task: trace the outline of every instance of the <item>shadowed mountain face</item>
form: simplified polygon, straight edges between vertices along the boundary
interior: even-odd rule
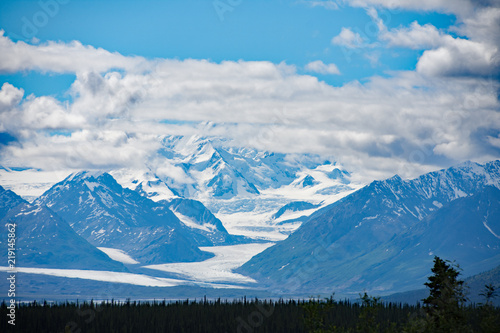
[[[319,207],[321,205],[315,205],[311,203],[303,201],[294,201],[281,207],[275,214],[273,214],[272,218],[275,219],[279,218],[289,211],[291,212],[302,211]]]
[[[492,268],[500,263],[500,217],[499,213],[500,201],[500,161],[484,164],[466,163],[454,168],[426,174],[414,180],[404,181],[397,176],[384,181],[377,181],[341,200],[316,212],[290,237],[256,256],[239,269],[240,273],[248,274],[274,289],[286,292],[331,292],[350,293],[365,289],[383,293],[420,288],[430,271],[434,255],[459,262],[468,276]]]
[[[16,207],[20,204],[27,202],[24,200],[19,196],[15,193],[9,190],[7,190],[0,186],[0,219],[4,217],[9,211]]]
[[[63,181],[55,185],[40,197],[36,202],[48,206],[67,221],[76,232],[95,246],[114,248],[122,250],[142,264],[160,263],[182,261],[194,261],[206,259],[213,255],[199,250],[196,241],[192,239],[188,228],[184,226],[169,208],[142,196],[137,192],[122,188],[108,173],[98,173],[82,172],[70,176]]]
[[[191,237],[196,241],[199,246],[232,245],[242,243],[252,242],[252,240],[243,236],[234,235],[230,235],[224,227],[221,221],[212,214],[201,202],[192,199],[176,198],[168,201],[164,200],[158,202],[174,212],[174,213],[184,225],[190,229]]]
[[[63,220],[48,208],[37,205],[31,205],[12,192],[0,187],[0,205],[2,214],[0,224],[2,225],[0,243],[3,248],[7,249],[8,231],[8,226],[15,224],[15,232],[16,240],[15,253],[16,267],[30,267],[94,269],[121,271],[127,270],[122,264],[112,260],[81,237]],[[1,261],[7,263],[7,251],[1,251]]]

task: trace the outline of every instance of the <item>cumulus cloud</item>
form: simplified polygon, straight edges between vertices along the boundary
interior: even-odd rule
[[[390,31],[383,31],[380,38],[388,42],[389,46],[403,47],[413,49],[425,49],[437,47],[443,44],[444,36],[439,32],[437,28],[430,24],[426,24],[423,26],[419,25],[415,20],[409,27],[403,27],[398,29],[394,29]]]
[[[320,59],[315,61],[311,62],[306,65],[305,68],[308,71],[323,74],[330,74],[339,75],[341,74],[338,68],[335,64],[327,64],[323,63]]]
[[[440,31],[431,24],[421,25],[417,22],[413,22],[409,27],[404,27],[388,30],[373,8],[367,9],[368,13],[376,23],[379,29],[379,39],[386,42],[390,46],[425,50],[418,62],[416,68],[418,72],[432,76],[497,76],[500,72],[500,38],[497,33],[500,29],[500,8],[481,7],[467,13],[462,11],[461,23],[451,29],[461,33],[466,37],[455,37]],[[425,8],[424,3],[418,8]],[[390,5],[391,1],[384,4]]]
[[[45,129],[49,130],[64,129],[72,129],[81,127],[86,121],[83,116],[75,115],[67,112],[62,104],[52,97],[44,96],[36,98],[28,98],[23,104],[21,109],[16,111],[19,122],[20,122],[19,127],[33,129]],[[17,117],[14,114],[14,119]]]
[[[360,34],[356,32],[354,32],[349,28],[347,28],[343,27],[340,33],[331,40],[331,43],[334,44],[347,47],[350,48],[358,48],[364,45],[364,41]]]
[[[33,133],[29,140],[23,139],[20,145],[7,146],[4,150],[3,163],[7,164],[20,165],[47,170],[72,169],[100,169],[109,170],[125,166],[132,167],[141,167],[150,155],[154,154],[160,147],[160,142],[150,135],[137,135],[118,130],[93,129],[95,130],[81,130],[73,132],[69,135],[49,135],[45,133]]]
[[[225,61],[220,63],[189,59],[185,60],[156,60],[148,64],[150,71],[79,71],[71,88],[72,100],[64,103],[47,96],[22,98],[22,90],[5,83],[0,91],[1,123],[15,130],[19,142],[3,149],[1,163],[8,166],[27,166],[41,168],[102,168],[131,167],[156,160],[161,141],[168,134],[192,134],[226,136],[238,145],[280,152],[310,152],[333,156],[350,169],[374,178],[381,178],[397,173],[407,177],[432,169],[438,165],[464,159],[485,160],[500,154],[494,129],[500,128],[499,103],[496,93],[499,88],[498,82],[478,77],[453,78],[427,77],[419,72],[399,72],[388,78],[374,77],[364,84],[355,81],[335,88],[312,76],[298,74],[295,66],[268,62]],[[181,170],[167,167],[160,172],[182,176]],[[329,68],[327,64],[317,62],[310,68]],[[83,47],[85,53],[91,48]]]
[[[6,82],[2,86],[0,89],[0,113],[4,111],[11,110],[15,105],[19,104],[24,94],[23,89],[18,89],[12,85]]]
[[[431,165],[441,156],[448,159],[477,158],[498,154],[498,148],[491,144],[487,153],[477,154],[477,144],[470,139],[482,128],[500,128],[500,119],[494,110],[499,107],[494,92],[497,86],[482,86],[487,81],[459,80],[452,83],[438,79],[428,80],[415,73],[403,73],[392,78],[373,78],[369,83],[362,85],[356,82],[337,88],[329,86],[313,77],[299,75],[286,66],[267,63],[226,62],[218,64],[205,61],[169,61],[164,62],[152,73],[136,76],[115,76],[111,73],[100,76],[102,90],[95,92],[92,85],[80,85],[80,94],[66,112],[86,117],[82,110],[93,107],[99,109],[105,95],[111,105],[121,105],[123,96],[128,96],[132,86],[143,91],[145,99],[130,105],[127,114],[89,113],[85,119],[94,125],[78,130],[73,130],[70,135],[38,135],[23,142],[23,147],[12,148],[10,156],[17,156],[16,162],[29,161],[35,164],[54,164],[55,159],[69,167],[110,167],[121,164],[126,165],[150,158],[160,146],[161,138],[166,134],[179,134],[202,133],[208,135],[224,135],[240,145],[281,152],[311,152],[334,156],[347,165],[365,170],[405,174],[405,170],[394,169],[409,164]],[[216,124],[195,129],[191,124],[177,126],[158,123],[166,119],[199,123],[210,119]],[[55,106],[46,108],[54,113],[54,123],[65,124],[59,118],[60,112]],[[28,115],[33,102],[27,101],[20,106]],[[411,161],[414,151],[425,155],[423,160]],[[34,127],[34,122],[24,118],[26,127]],[[459,156],[451,147],[462,146]],[[74,124],[66,120],[66,125],[69,129]],[[377,160],[377,166],[369,166]]]
[[[74,41],[68,44],[61,42],[49,42],[38,45],[33,45],[20,41],[14,42],[4,35],[4,31],[0,29],[0,73],[10,73],[22,71],[37,70],[44,72],[67,73],[76,73],[86,71],[104,72],[111,69],[144,70],[145,59],[141,57],[127,57],[117,53],[112,53],[101,48],[95,48],[91,46],[84,46],[79,41]]]
[[[436,49],[425,51],[417,63],[417,71],[428,75],[439,76],[482,76],[497,75],[500,69],[498,59],[498,49],[493,46],[458,38],[447,38],[441,47]]]

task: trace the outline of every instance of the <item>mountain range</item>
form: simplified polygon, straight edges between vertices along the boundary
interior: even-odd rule
[[[418,288],[424,283],[429,273],[435,255],[458,261],[468,276],[496,267],[500,262],[500,160],[482,165],[470,162],[451,168],[427,174],[413,180],[403,180],[398,176],[382,181],[376,181],[340,200],[319,210],[306,219],[300,228],[283,241],[257,255],[238,269],[239,273],[251,276],[270,289],[285,293],[331,292],[356,293],[364,289],[371,292],[388,293]]]
[[[351,182],[351,175],[338,164],[318,155],[308,154],[289,154],[260,151],[255,149],[235,147],[230,141],[219,138],[195,136],[166,136],[156,154],[137,164],[134,168],[105,170],[123,187],[132,190],[156,202],[177,199],[189,199],[201,202],[211,213],[224,222],[224,227],[230,234],[241,235],[273,241],[284,239],[301,224],[283,224],[272,215],[284,205],[297,201],[307,201],[314,205],[330,203],[360,187],[361,184]],[[64,180],[74,170],[46,171],[31,169],[12,169],[0,167],[0,185],[12,190],[31,202],[37,199],[55,184]]]
[[[61,182],[55,185],[36,200],[35,204],[48,207],[67,221],[76,232],[94,246],[117,249],[126,253],[141,264],[154,264],[183,261],[187,262],[208,259],[214,255],[199,250],[199,246],[227,245],[245,241],[245,238],[229,235],[219,220],[205,208],[201,202],[180,198],[169,201],[164,200],[157,202],[151,200],[137,192],[123,187],[108,173],[79,172],[71,175]]]
[[[146,169],[122,169],[114,170],[110,173],[125,187],[137,190],[156,201],[167,198],[180,197],[195,199],[205,202],[223,199],[237,199],[258,197],[268,190],[276,189],[290,185],[301,188],[316,186],[315,191],[338,193],[339,189],[346,187],[349,183],[350,174],[327,159],[311,154],[293,154],[275,153],[247,148],[235,148],[229,141],[219,138],[192,136],[168,136],[163,140],[163,144],[155,160],[148,161]]]
[[[0,187],[0,223],[3,227],[9,224],[15,224],[15,266],[22,267],[32,267],[78,269],[98,269],[120,271],[127,271],[122,263],[111,260],[107,255],[100,251],[75,232],[67,223],[51,210],[43,206],[30,204],[13,192]],[[7,227],[1,229],[0,247],[7,249]],[[1,251],[0,257],[3,263],[7,263],[7,251]]]
[[[223,273],[232,278],[240,274],[256,281],[253,287],[278,295],[300,295],[321,294],[356,295],[363,290],[384,295],[421,288],[429,274],[434,256],[458,261],[467,277],[489,270],[500,265],[500,160],[482,165],[472,162],[426,174],[412,180],[404,180],[397,176],[381,181],[375,181],[363,187],[352,183],[350,174],[337,164],[313,155],[296,155],[272,153],[232,147],[227,141],[194,137],[168,137],[158,155],[146,168],[75,172],[54,184],[30,204],[12,191],[0,187],[0,218],[3,225],[13,222],[17,224],[19,264],[26,267],[92,269],[120,272],[144,273],[144,266],[161,268],[170,279],[170,272],[197,272],[190,266],[167,266],[179,263],[190,264],[214,258],[214,252],[208,252],[207,247],[237,245],[271,239],[278,242],[233,271]],[[0,245],[8,238],[3,229]],[[217,267],[234,267],[234,263],[224,266],[217,260]]]

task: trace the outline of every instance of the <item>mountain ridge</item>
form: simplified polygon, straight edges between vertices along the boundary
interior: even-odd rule
[[[22,199],[13,192],[0,187],[0,207],[4,207],[10,204],[8,211],[2,210],[3,212],[0,216],[0,225],[15,225],[14,233],[16,238],[15,256],[16,266],[30,267],[70,268],[89,269],[94,268],[107,269],[113,271],[128,271],[122,264],[114,261],[93,246],[75,232],[69,224],[48,208],[42,205],[31,204]],[[8,228],[2,228],[1,234],[0,245],[6,245]],[[7,251],[2,251],[0,255],[7,264]],[[5,200],[7,196],[14,200]]]
[[[413,180],[404,181],[398,175],[383,181],[376,181],[334,203],[315,212],[304,222],[302,226],[285,240],[257,255],[236,271],[248,275],[271,287],[286,291],[308,290],[313,286],[324,289],[335,288],[340,291],[349,292],[365,284],[365,288],[380,288],[388,292],[397,286],[397,282],[376,284],[376,277],[369,275],[399,252],[400,247],[394,246],[394,241],[397,237],[414,231],[414,227],[435,212],[457,199],[465,199],[475,192],[488,191],[490,184],[498,186],[500,178],[500,161],[493,161],[482,166],[476,163],[467,163],[461,166],[438,171],[423,175]],[[500,205],[498,187],[492,187],[491,194],[495,204]],[[419,281],[425,275],[426,269],[420,267],[420,275],[414,278]],[[497,248],[500,240],[491,236],[490,242]],[[488,252],[493,261],[500,260],[496,253]],[[477,197],[472,205],[485,205]],[[412,286],[403,284],[400,288],[409,288]],[[460,207],[453,207],[453,211],[458,211]],[[328,278],[333,284],[328,287]],[[482,224],[477,227],[487,229]],[[390,271],[387,276],[391,282]],[[431,258],[426,259],[430,264]]]

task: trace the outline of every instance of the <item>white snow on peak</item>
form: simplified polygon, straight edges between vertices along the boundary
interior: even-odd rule
[[[168,186],[156,175],[149,169],[120,169],[109,172],[121,186],[132,190],[136,190],[138,186],[141,186],[143,191],[147,194],[150,199],[154,201],[167,200],[177,197]]]
[[[73,173],[65,180],[69,182],[70,182],[76,179],[99,178],[103,173],[104,175],[105,171],[99,170],[90,170],[92,171],[85,170],[87,171],[82,171]]]
[[[100,186],[102,185],[96,182],[90,182],[86,180],[84,182],[87,187],[88,187],[90,191],[94,191],[95,188]]]

